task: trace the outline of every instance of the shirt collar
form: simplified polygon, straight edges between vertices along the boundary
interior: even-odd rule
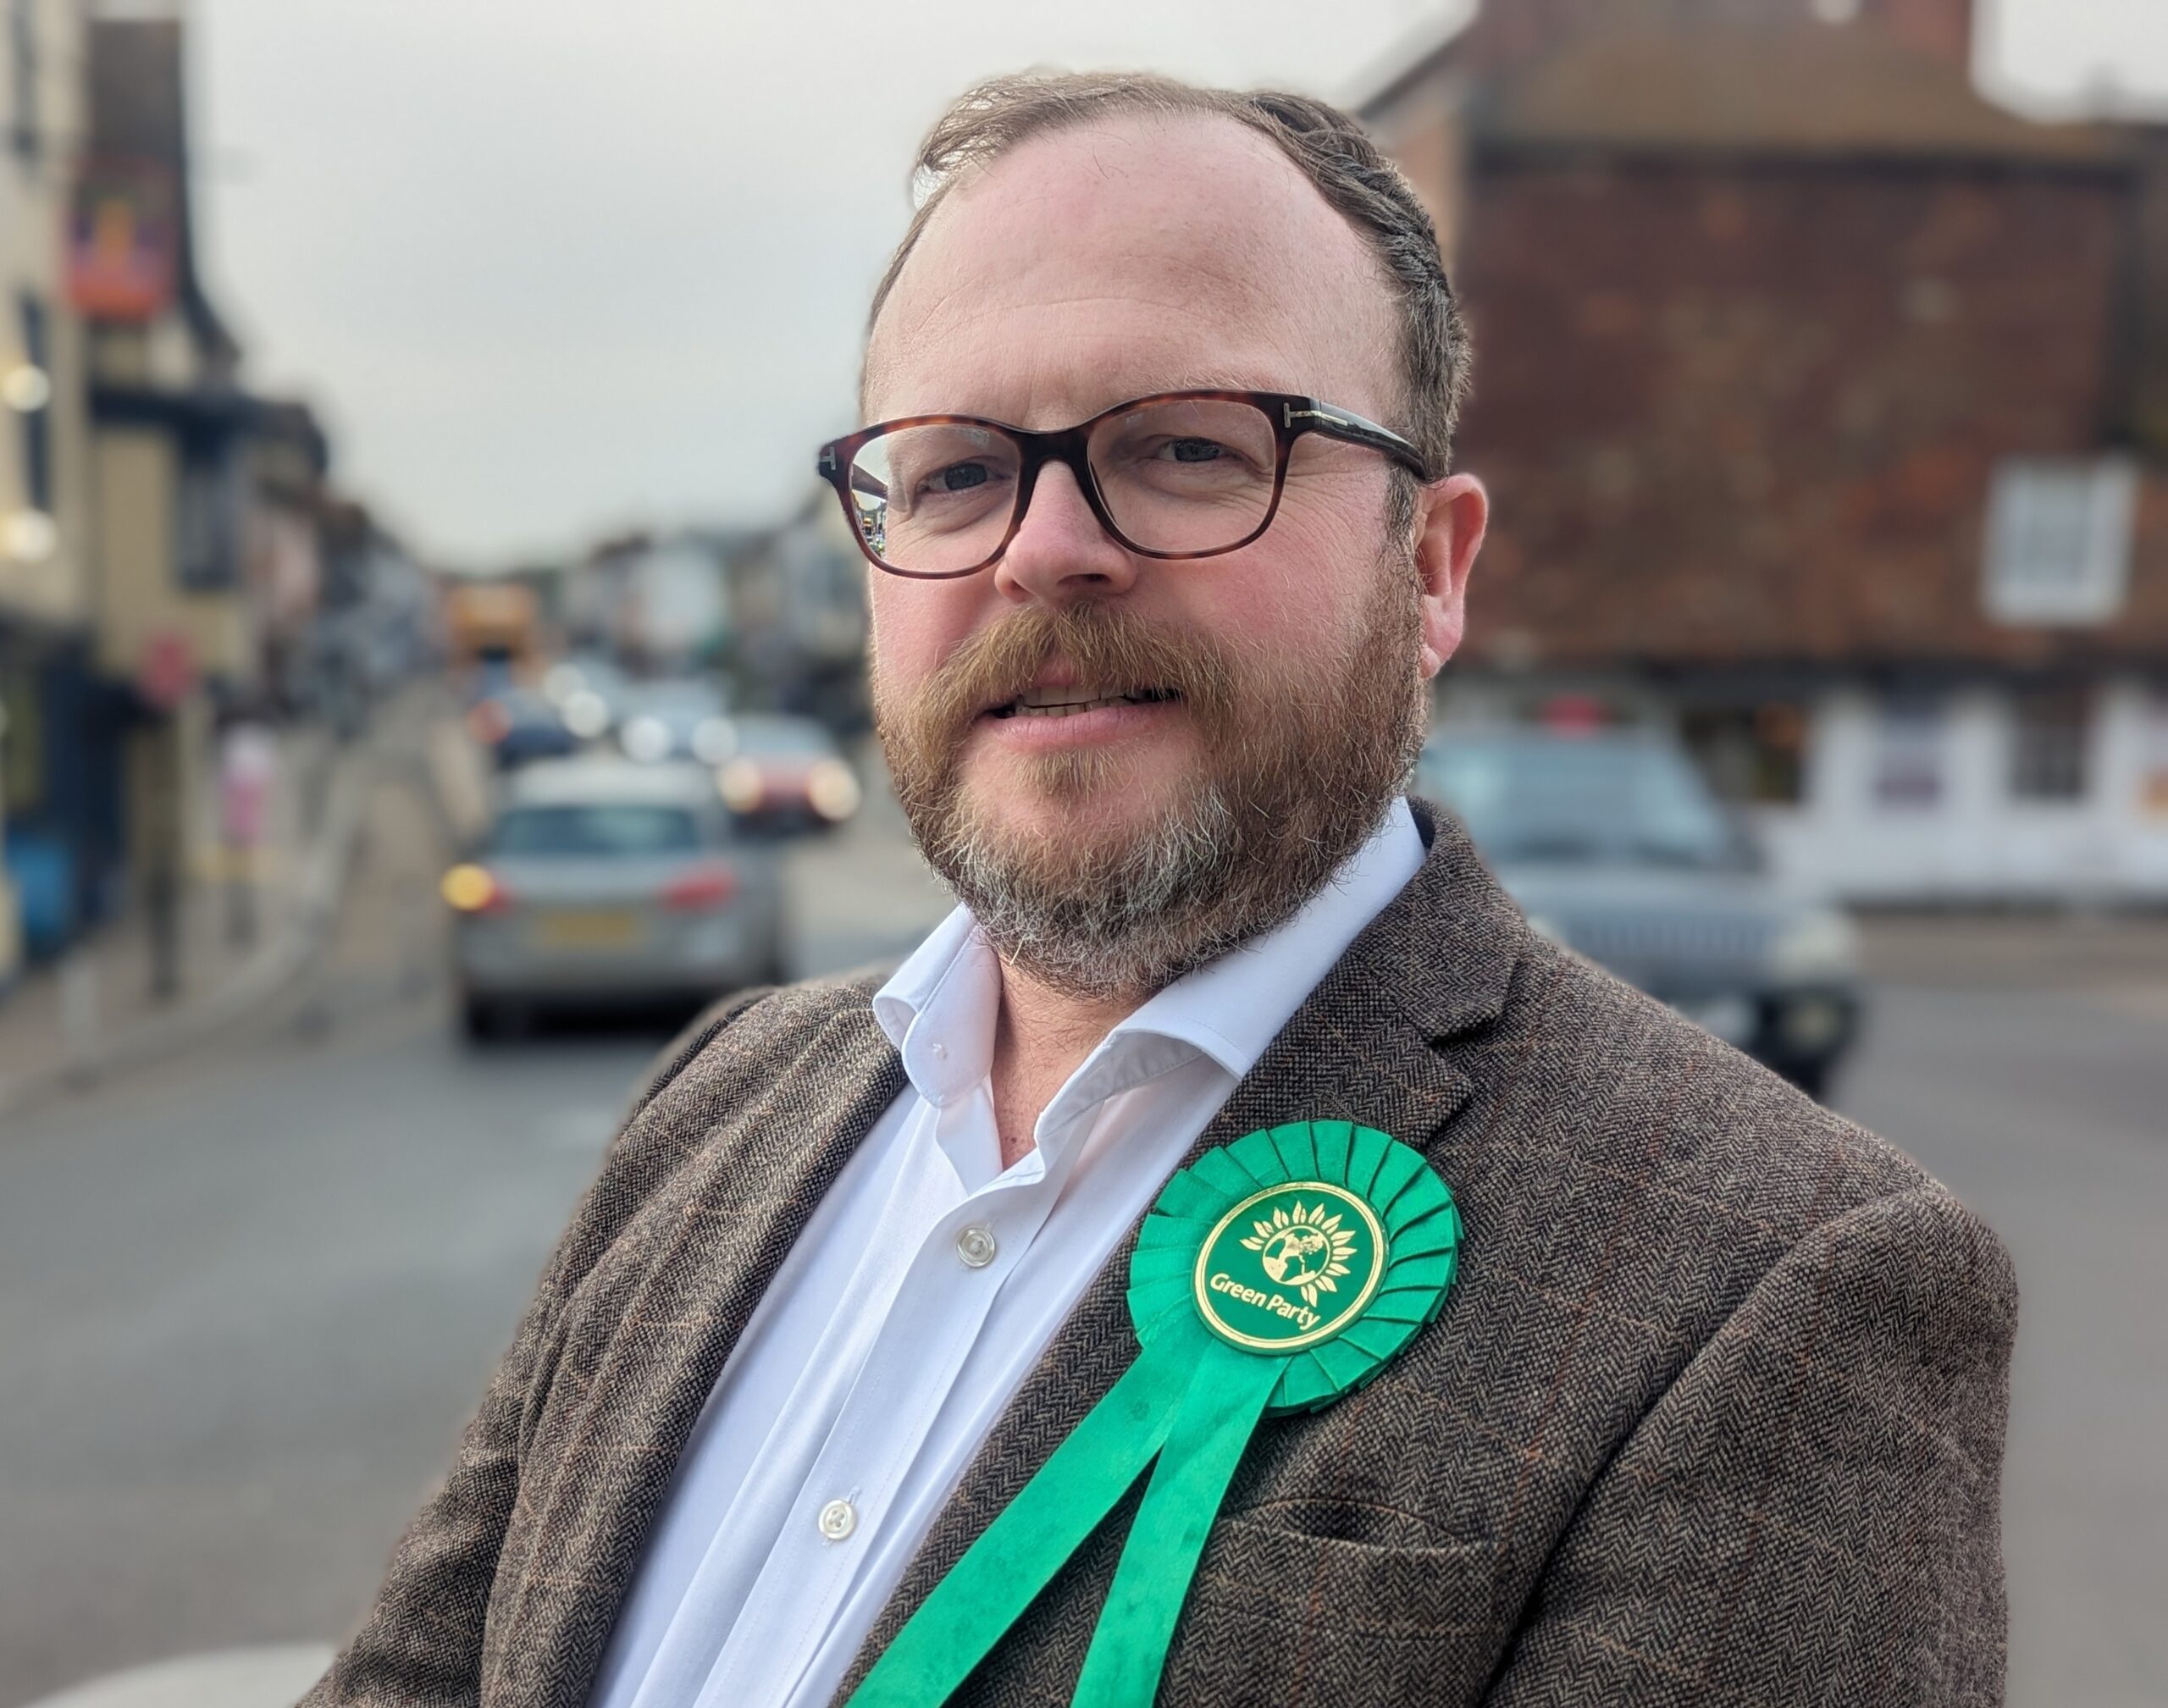
[[[1419,871],[1425,851],[1406,799],[1394,799],[1376,830],[1291,918],[1250,942],[1200,967],[1159,992],[1114,1027],[1078,1075],[1091,1075],[1104,1056],[1136,1049],[1127,1040],[1165,1039],[1208,1056],[1236,1081],[1249,1072],[1272,1039],[1363,930]],[[998,965],[968,909],[959,906],[938,926],[873,998],[875,1017],[901,1055],[907,1075],[921,1095],[939,1104],[982,1081],[990,1073],[993,1034],[999,991]],[[1157,1060],[1164,1051],[1145,1048],[1143,1057]]]
[[[960,906],[950,912],[872,998],[876,1019],[900,1055],[908,1077],[922,1097],[943,1104],[984,1080],[990,1074],[993,1031],[1000,990],[998,963],[968,909]]]

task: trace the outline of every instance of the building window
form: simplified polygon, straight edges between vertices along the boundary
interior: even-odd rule
[[[1795,700],[1771,699],[1750,705],[1688,708],[1681,716],[1681,733],[1699,765],[1718,793],[1728,801],[1748,804],[1798,804],[1805,797],[1806,710]]]
[[[55,511],[51,425],[53,410],[49,400],[19,416],[24,458],[24,490],[29,509],[49,516]],[[23,365],[48,377],[52,371],[48,315],[41,300],[26,293],[18,301]]]
[[[2125,457],[2088,459],[2007,459],[1997,467],[1991,490],[1987,525],[1983,600],[1987,614],[1999,622],[2021,624],[2082,624],[2105,622],[2121,609],[2128,578],[2136,486],[2136,467]]]
[[[184,453],[177,495],[176,555],[179,585],[191,591],[218,591],[234,586],[237,577],[239,493],[236,461],[220,448],[191,444]]]
[[[1944,788],[1944,720],[1939,702],[1925,697],[1900,696],[1884,702],[1879,719],[1872,777],[1872,795],[1877,806],[1900,810],[1932,809],[1940,804]]]
[[[2034,802],[2067,803],[2084,799],[2088,782],[2087,748],[2090,725],[2090,697],[2082,689],[2038,689],[2021,691],[2013,697],[2009,786],[2013,799]]]

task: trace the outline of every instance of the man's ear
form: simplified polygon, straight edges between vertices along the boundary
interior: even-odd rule
[[[1464,631],[1466,585],[1485,532],[1489,506],[1486,491],[1476,476],[1457,473],[1420,489],[1417,500],[1415,561],[1421,588],[1423,639],[1422,671],[1425,681],[1434,678],[1460,645]]]

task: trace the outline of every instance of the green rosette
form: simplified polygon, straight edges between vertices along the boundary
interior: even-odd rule
[[[935,1708],[951,1694],[1140,1476],[1150,1473],[1071,1700],[1079,1708],[1142,1708],[1153,1700],[1187,1589],[1230,1482],[1262,1418],[1315,1411],[1370,1381],[1441,1308],[1456,1272],[1463,1224],[1450,1191],[1419,1153],[1383,1132],[1346,1121],[1319,1119],[1258,1130],[1205,1155],[1170,1180],[1143,1222],[1131,1264],[1126,1303],[1142,1347],[1138,1357],[938,1585],[852,1697],[850,1708]]]
[[[1264,1412],[1267,1417],[1315,1411],[1370,1381],[1441,1308],[1456,1272],[1462,1224],[1451,1191],[1417,1152],[1379,1130],[1344,1121],[1307,1120],[1253,1132],[1175,1175],[1144,1220],[1131,1266],[1127,1304],[1141,1343],[1148,1350],[1163,1336],[1204,1333],[1283,1363]],[[1238,1276],[1227,1233],[1245,1252],[1254,1252],[1253,1272]],[[1314,1313],[1316,1323],[1280,1313],[1288,1307]],[[1216,1246],[1231,1260],[1224,1269],[1210,1263]],[[1272,1302],[1251,1307],[1244,1295],[1262,1291]],[[1290,1249],[1303,1241],[1325,1242],[1311,1253]],[[1231,1285],[1214,1292],[1214,1276],[1226,1276]],[[1284,1258],[1276,1277],[1264,1265]]]

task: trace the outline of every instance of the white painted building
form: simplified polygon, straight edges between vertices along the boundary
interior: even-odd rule
[[[2168,903],[2168,691],[2129,674],[2044,697],[1988,683],[1935,694],[1880,693],[1864,686],[1833,687],[1809,705],[1800,799],[1749,809],[1777,869],[1851,900],[1879,904]]]

